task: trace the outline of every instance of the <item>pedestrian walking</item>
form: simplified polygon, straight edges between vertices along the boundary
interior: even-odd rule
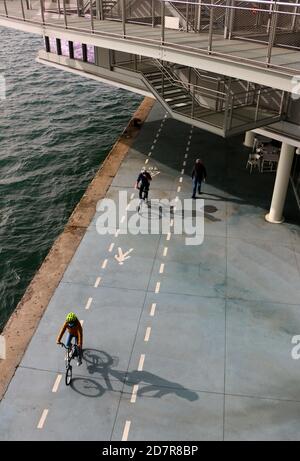
[[[193,188],[192,198],[195,199],[196,197],[196,192],[198,188],[198,194],[201,194],[201,187],[203,180],[205,183],[207,176],[207,174],[206,169],[201,159],[197,159],[196,161],[192,172]]]

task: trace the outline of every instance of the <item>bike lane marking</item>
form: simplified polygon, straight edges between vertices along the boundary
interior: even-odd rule
[[[108,251],[111,252],[112,252],[113,249],[115,245],[115,243],[111,243],[111,244]]]
[[[99,286],[101,279],[101,277],[97,277],[97,279],[96,279],[94,287],[97,288]]]
[[[145,354],[141,354],[138,366],[138,371],[142,371],[143,369],[145,358]]]
[[[53,394],[54,393],[56,393],[60,384],[62,378],[62,374],[58,374],[52,389]]]
[[[87,311],[90,307],[93,300],[92,296],[91,298],[90,296],[85,307],[85,308]]]
[[[37,426],[38,429],[42,429],[44,425],[46,419],[49,411],[48,409],[44,409],[41,417]]]
[[[108,261],[108,259],[105,259],[102,264],[102,267],[100,268],[105,269],[106,268]]]
[[[144,341],[147,342],[148,342],[150,337],[151,331],[151,327],[147,327],[145,334]]]
[[[137,394],[139,386],[138,385],[134,385],[133,388],[133,389],[130,402],[133,403],[135,403],[136,402]]]
[[[150,312],[150,316],[152,316],[152,318],[155,314],[156,307],[156,303],[152,303]]]
[[[126,441],[128,440],[128,436],[131,424],[131,421],[127,420],[125,424],[125,425],[122,437],[122,441]]]

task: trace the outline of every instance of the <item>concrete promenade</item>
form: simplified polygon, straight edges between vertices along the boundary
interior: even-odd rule
[[[203,185],[204,243],[198,246],[185,246],[185,235],[166,234],[150,235],[113,234],[100,236],[97,231],[97,212],[56,290],[0,405],[0,440],[144,440],[148,441],[205,440],[300,440],[300,362],[292,358],[292,337],[300,334],[300,218],[291,189],[285,211],[286,223],[272,226],[263,219],[270,203],[274,179],[273,173],[248,172],[245,168],[248,154],[240,137],[225,140],[167,118],[163,110],[156,104],[115,177],[106,196],[117,201],[119,191],[127,190],[129,199],[138,196],[133,186],[141,166],[155,168],[156,174],[151,184],[150,198],[181,199],[191,197],[191,169],[196,158],[201,156],[207,168],[209,180]],[[83,322],[84,336],[84,358],[82,367],[74,367],[72,386],[64,385],[64,352],[54,343],[60,327],[68,311],[74,311]],[[129,256],[122,264],[114,257],[120,254],[118,248]],[[141,211],[143,226],[148,224],[147,209]],[[153,219],[159,218],[153,206]],[[129,207],[129,216],[136,211]],[[124,221],[117,228],[124,228]]]

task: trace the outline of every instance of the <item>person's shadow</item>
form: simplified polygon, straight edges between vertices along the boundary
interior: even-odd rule
[[[116,380],[129,387],[139,384],[137,395],[142,396],[146,394],[153,398],[160,398],[168,394],[174,394],[181,398],[191,401],[194,401],[198,399],[198,394],[195,392],[181,385],[144,370],[142,371],[135,370],[131,371],[122,371],[112,368],[117,366],[119,361],[117,357],[112,357],[106,352],[94,349],[85,349],[83,352],[83,360],[86,362],[88,374],[95,375],[95,379],[91,380],[93,392],[96,393],[95,386],[97,374],[105,381],[107,390],[113,391],[113,380]],[[102,396],[103,392],[101,393],[98,386],[98,396]]]

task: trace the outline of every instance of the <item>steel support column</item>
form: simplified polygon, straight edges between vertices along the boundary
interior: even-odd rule
[[[278,165],[277,170],[270,211],[265,217],[266,220],[271,223],[282,223],[284,220],[283,214],[283,210],[286,198],[289,181],[295,149],[296,148],[286,143],[282,143],[281,151]]]

